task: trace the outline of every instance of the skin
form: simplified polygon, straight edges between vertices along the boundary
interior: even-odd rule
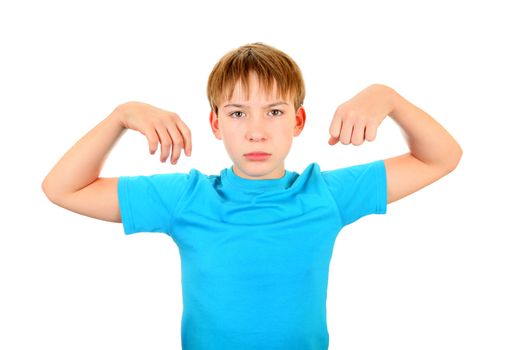
[[[357,146],[362,145],[364,141],[373,141],[377,133],[377,129],[386,117],[390,117],[402,129],[409,148],[409,152],[396,157],[389,158],[384,160],[387,178],[387,202],[391,203],[417,191],[441,178],[456,168],[462,156],[462,149],[452,136],[440,124],[424,111],[411,103],[390,87],[379,84],[373,84],[363,90],[349,100],[340,105],[335,112],[329,131],[330,135],[328,143],[333,146],[338,142],[347,145],[352,144]]]
[[[285,99],[279,98],[275,84],[270,93],[265,93],[259,83],[256,75],[252,73],[249,80],[250,84],[250,96],[246,100],[240,82],[235,86],[231,100],[222,102],[218,109],[218,115],[212,110],[209,119],[212,131],[217,139],[222,140],[229,156],[233,162],[233,170],[236,175],[248,179],[256,180],[282,178],[285,173],[285,159],[291,149],[293,138],[301,134],[305,124],[306,117],[305,108],[301,107],[295,112],[293,101],[289,97]],[[256,151],[270,153],[270,157],[263,161],[256,161],[247,159],[244,154]],[[279,102],[286,103],[273,106],[267,106]],[[241,107],[227,105],[231,104],[243,105]]]
[[[51,170],[42,183],[42,190],[52,202],[71,211],[94,218],[114,222],[121,222],[118,194],[118,178],[100,178],[100,172],[107,156],[120,137],[129,129],[142,133],[147,139],[150,153],[154,155],[160,143],[160,161],[165,162],[171,156],[171,163],[176,164],[183,149],[186,156],[191,156],[192,143],[190,130],[176,113],[168,111],[140,102],[128,102],[116,107],[112,113],[73,145]],[[390,87],[373,83],[337,108],[329,129],[329,145],[341,144],[358,146],[375,139],[378,127],[387,116],[400,126],[406,138],[409,152],[396,157],[385,159],[388,204],[398,200],[434,182],[455,169],[462,155],[462,150],[452,136],[428,114],[405,99]],[[291,99],[285,99],[286,104],[267,108],[267,105],[281,99],[276,97],[275,88],[268,94],[259,90],[256,77],[251,77],[250,94],[245,101],[241,88],[237,86],[231,101],[224,101],[217,115],[210,113],[210,125],[215,136],[223,142],[232,161],[235,174],[248,179],[270,179],[283,177],[285,168],[284,161],[291,147],[293,138],[299,135],[303,129],[306,117],[303,106],[295,112]],[[248,161],[242,154],[255,151],[264,151],[272,154],[268,160],[261,162]],[[226,103],[244,104],[242,108],[225,108]]]

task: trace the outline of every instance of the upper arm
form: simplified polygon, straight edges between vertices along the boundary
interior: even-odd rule
[[[102,220],[113,222],[121,222],[121,217],[118,196],[118,178],[99,178],[89,185],[73,193],[52,197],[48,196],[52,202],[64,208],[83,215]]]
[[[415,157],[410,153],[384,160],[387,179],[387,202],[391,203],[417,191],[422,188],[434,182],[447,174],[453,170],[457,164],[449,165],[445,166],[441,165],[433,165],[425,163]]]
[[[347,225],[366,215],[373,214],[382,214],[386,213],[387,196],[386,189],[386,174],[383,160],[321,172],[322,176],[333,199],[334,199],[340,214],[343,225]]]

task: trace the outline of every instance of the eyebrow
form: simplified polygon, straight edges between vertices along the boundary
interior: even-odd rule
[[[285,105],[289,105],[287,103],[282,101],[277,101],[279,102],[272,103],[264,107],[267,107],[265,108],[272,107],[283,104]],[[228,104],[223,107],[223,108],[230,107],[238,107],[236,108],[246,107],[246,105],[238,104]]]

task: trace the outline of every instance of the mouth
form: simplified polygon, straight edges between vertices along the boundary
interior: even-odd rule
[[[242,155],[246,158],[250,160],[259,161],[265,160],[269,158],[271,155],[271,154],[264,152],[252,152]]]

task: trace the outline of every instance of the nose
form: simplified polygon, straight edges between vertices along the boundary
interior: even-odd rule
[[[267,139],[267,137],[268,137],[263,125],[264,121],[260,118],[250,118],[251,120],[249,121],[246,133],[246,137],[249,141],[253,142],[257,142],[262,141]]]

